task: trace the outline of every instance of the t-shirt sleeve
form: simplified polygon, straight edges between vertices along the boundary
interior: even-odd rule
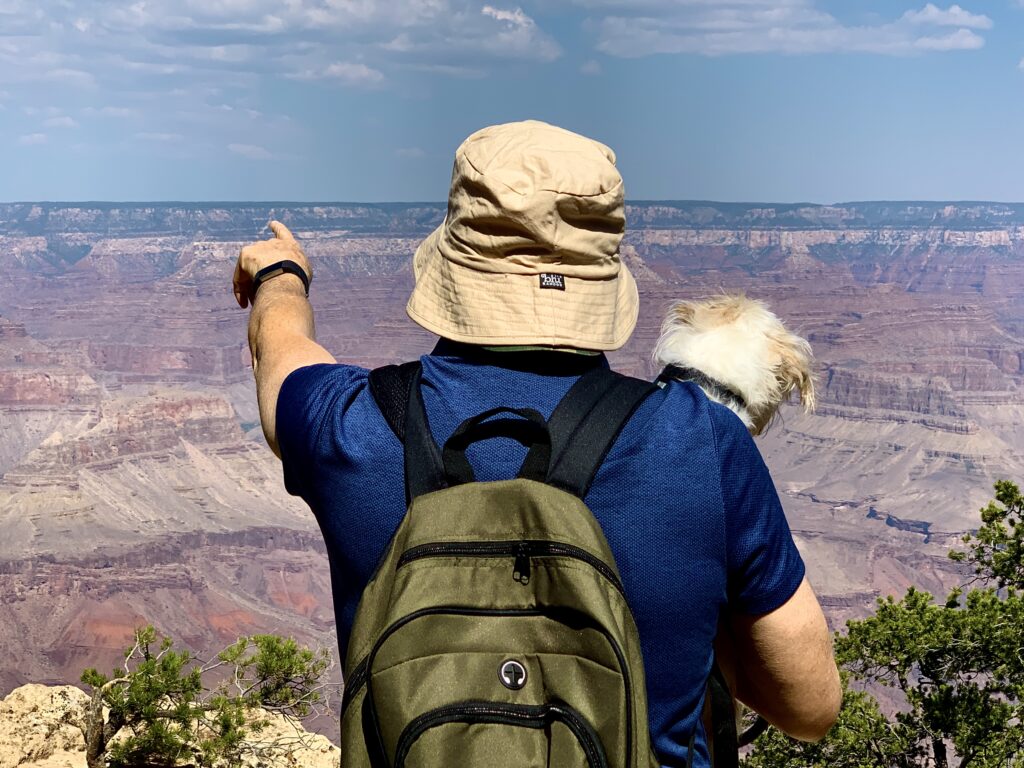
[[[366,382],[367,370],[355,366],[334,364],[318,364],[297,369],[287,376],[279,392],[276,413],[276,434],[283,467],[285,488],[290,494],[304,497],[311,468],[317,465],[317,459],[325,444],[323,433],[329,426],[341,403],[350,398]]]
[[[728,600],[732,611],[750,615],[765,613],[779,607],[793,595],[804,577],[805,566],[795,544],[771,476],[753,440],[739,419],[727,409],[716,405],[712,407],[712,421],[716,434],[725,517],[728,578]]]

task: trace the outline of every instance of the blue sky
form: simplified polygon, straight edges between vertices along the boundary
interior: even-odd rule
[[[544,119],[602,140],[616,150],[629,198],[831,202],[872,199],[972,199],[1024,201],[1024,0],[965,0],[961,5],[903,0],[486,0],[0,0],[0,200],[205,200],[442,201],[446,196],[453,151],[466,135],[487,124],[525,118]]]

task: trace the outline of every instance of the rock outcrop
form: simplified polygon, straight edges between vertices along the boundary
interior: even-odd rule
[[[0,768],[85,768],[84,738],[81,729],[90,699],[85,692],[72,686],[53,687],[29,683],[16,689],[0,702]]]
[[[82,690],[72,686],[51,686],[28,684],[16,689],[0,702],[0,768],[86,768],[85,746],[83,731],[90,697]],[[255,713],[265,725],[258,735],[250,737],[249,744],[256,753],[241,764],[247,768],[335,768],[339,765],[339,749],[324,736],[309,733],[299,725],[291,723],[279,715],[268,713]]]

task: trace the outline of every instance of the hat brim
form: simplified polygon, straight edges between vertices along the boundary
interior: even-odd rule
[[[406,308],[411,319],[424,328],[444,338],[466,343],[496,345],[541,345],[605,351],[618,349],[628,340],[636,325],[639,308],[638,286],[626,266],[620,262],[617,276],[605,279],[587,279],[564,276],[565,290],[541,288],[539,274],[515,274],[478,271],[446,259],[438,247],[444,230],[443,224],[422,242],[415,254],[413,264],[416,283]]]

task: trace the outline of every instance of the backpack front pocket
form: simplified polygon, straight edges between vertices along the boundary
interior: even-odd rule
[[[567,731],[563,736],[580,734],[571,742],[577,752],[587,732],[597,733],[601,750],[580,752],[588,760],[579,765],[592,764],[597,753],[614,756],[618,765],[632,750],[630,683],[620,648],[604,631],[577,614],[561,611],[550,614],[543,609],[472,609],[449,606],[425,610],[398,622],[385,633],[360,668],[359,678],[350,681],[351,703],[365,697],[364,739],[379,744],[382,753],[395,757],[412,723],[428,713],[446,712],[466,702],[513,708],[518,726],[535,731],[558,722],[556,731]],[[492,727],[470,729],[476,740],[490,741],[499,732]],[[533,745],[543,734],[517,731],[521,740]],[[447,732],[467,726],[465,720],[452,720]]]
[[[415,754],[409,765],[428,768],[445,766],[531,768],[607,768],[608,762],[598,734],[582,715],[567,704],[556,702],[540,705],[521,705],[476,701],[468,701],[445,706],[427,712],[410,722],[399,738],[395,753],[394,768],[404,768],[410,753]]]

